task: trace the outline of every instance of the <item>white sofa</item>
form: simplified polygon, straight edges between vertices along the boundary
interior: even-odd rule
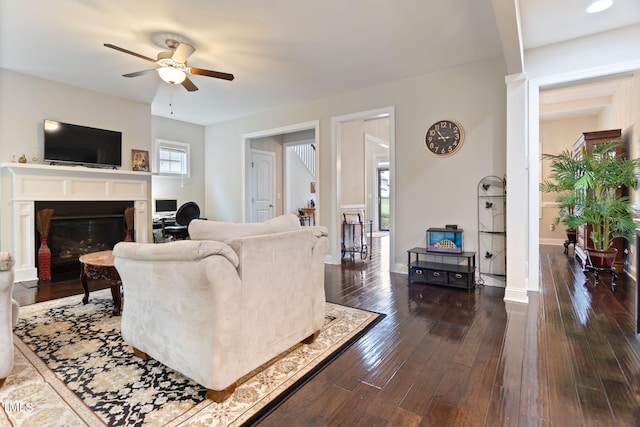
[[[19,311],[19,306],[17,302],[12,299],[14,276],[13,268],[14,260],[10,253],[6,252],[0,252],[0,387],[3,385],[5,380],[11,372],[14,362],[13,329],[17,322]]]
[[[231,394],[240,378],[299,342],[313,342],[325,320],[324,259],[328,245],[325,227],[300,227],[298,217],[291,213],[263,223],[238,224],[201,220],[193,220],[189,227],[190,240],[159,244],[119,243],[114,247],[115,265],[122,279],[124,298],[121,329],[124,340],[134,348],[134,353],[142,357],[149,356],[185,375],[208,389],[207,398],[220,402]]]

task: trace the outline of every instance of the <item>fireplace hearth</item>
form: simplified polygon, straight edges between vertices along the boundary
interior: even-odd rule
[[[116,243],[124,240],[126,225],[124,214],[125,209],[134,206],[134,201],[35,201],[35,208],[36,212],[42,209],[54,209],[48,239],[48,245],[51,251],[51,282],[57,282],[79,277],[81,267],[78,258],[83,254],[106,250],[111,250]],[[35,247],[37,256],[40,237],[36,230],[35,234],[36,242]]]

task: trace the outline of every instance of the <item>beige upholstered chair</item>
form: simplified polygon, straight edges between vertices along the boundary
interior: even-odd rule
[[[240,378],[300,342],[311,343],[317,336],[325,320],[324,259],[328,247],[327,230],[323,227],[301,227],[297,215],[288,214],[263,223],[239,224],[200,220],[193,220],[189,227],[190,240],[159,244],[120,242],[114,247],[115,265],[122,279],[124,299],[121,327],[123,339],[134,348],[134,353],[142,357],[149,356],[190,378],[209,389],[207,397],[219,402],[227,398],[234,390]]]
[[[12,298],[14,274],[13,269],[14,260],[10,253],[4,252],[0,252],[0,386],[2,386],[6,378],[12,371],[14,360],[13,335],[13,328],[18,321],[19,304]]]

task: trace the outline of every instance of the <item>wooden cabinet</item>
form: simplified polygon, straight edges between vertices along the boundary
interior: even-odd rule
[[[581,135],[573,145],[574,152],[580,153],[583,148],[587,151],[591,151],[594,147],[607,141],[621,137],[621,130],[619,129],[599,131],[586,132]],[[583,268],[586,264],[587,258],[586,248],[594,246],[589,236],[590,228],[585,225],[576,228],[576,235],[575,254],[582,264]],[[621,273],[623,272],[625,252],[627,245],[626,240],[622,238],[616,238],[613,245],[618,251],[614,265],[616,272]],[[617,154],[621,154],[624,151],[624,147],[620,147]],[[621,193],[627,189],[621,189]]]

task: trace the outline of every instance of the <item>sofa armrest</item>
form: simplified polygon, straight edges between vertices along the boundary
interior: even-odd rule
[[[314,279],[314,272],[318,270],[314,265],[312,244],[313,236],[310,229],[268,234],[239,238],[230,243],[239,256],[240,264],[238,271],[242,281],[243,294],[243,336],[254,336],[256,331],[264,331],[253,338],[256,349],[269,349],[266,354],[276,354],[289,348],[292,344],[287,342],[288,337],[279,335],[279,331],[289,330],[289,334],[306,337],[321,329],[324,322],[325,299],[323,282]]]
[[[121,242],[115,245],[113,251],[114,257],[121,257],[133,260],[144,261],[194,261],[202,259],[212,255],[220,255],[225,257],[236,269],[239,265],[239,260],[237,255],[233,249],[228,245],[224,243],[215,241],[201,241],[184,240],[159,244],[127,242]]]
[[[121,242],[114,247],[114,262],[122,280],[123,296],[123,307],[121,323],[121,331],[124,341],[164,364],[180,372],[211,389],[223,389],[232,382],[226,375],[233,376],[237,366],[237,356],[240,350],[240,314],[243,289],[238,273],[238,257],[230,247],[221,242],[185,240],[160,244]],[[218,382],[210,383],[214,375]]]

